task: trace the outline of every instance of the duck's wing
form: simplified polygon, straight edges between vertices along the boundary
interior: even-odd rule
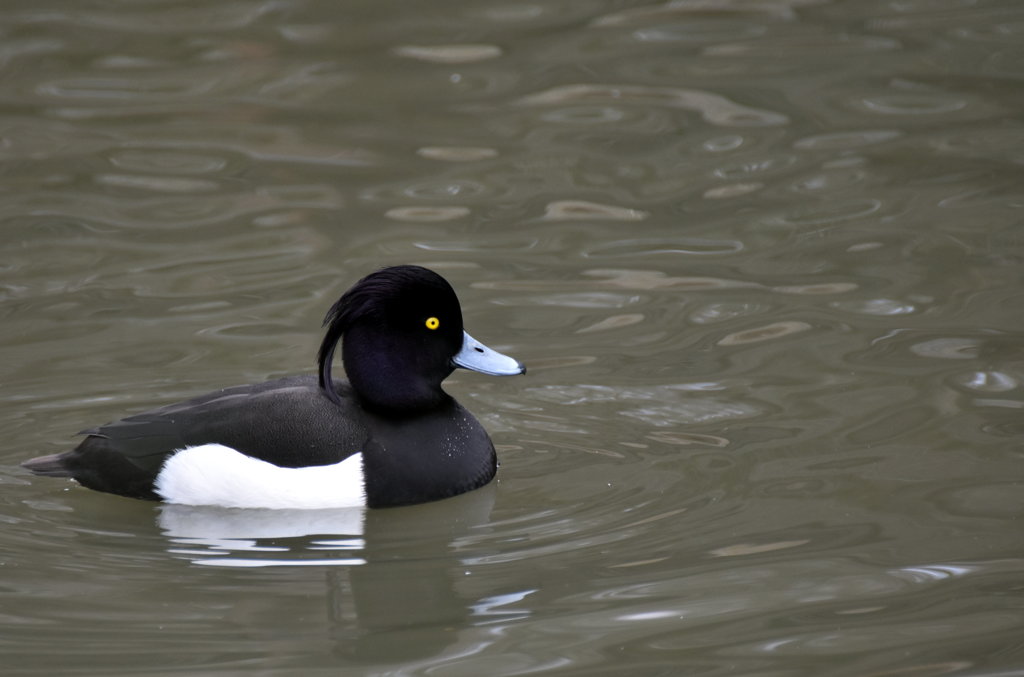
[[[187,446],[216,443],[282,467],[297,467],[335,463],[358,451],[366,436],[360,412],[347,391],[347,384],[337,384],[342,396],[340,405],[333,403],[321,390],[314,376],[301,376],[229,388],[139,414],[89,430],[85,434],[103,438],[125,455],[145,465],[150,457],[164,455]]]
[[[232,387],[135,415],[81,432],[87,436],[72,452],[30,460],[23,465],[37,474],[73,477],[86,486],[103,491],[152,498],[152,483],[168,456],[184,448],[215,443],[282,467],[298,467],[336,463],[360,451],[367,438],[360,411],[344,383],[336,382],[342,404],[333,403],[320,389],[315,376],[298,376],[258,384]]]

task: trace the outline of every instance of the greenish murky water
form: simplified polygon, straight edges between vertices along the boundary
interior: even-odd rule
[[[676,675],[1003,676],[1024,674],[1024,5],[1010,0],[784,0],[331,2],[320,0],[50,2],[0,6],[0,426],[0,661],[4,675]],[[18,462],[71,447],[77,430],[209,390],[313,369],[321,316],[341,291],[375,267],[408,262],[433,266],[457,287],[471,333],[529,365],[526,377],[500,380],[461,372],[447,386],[491,431],[503,463],[496,484],[447,502],[366,514],[213,510],[135,502],[28,475]]]

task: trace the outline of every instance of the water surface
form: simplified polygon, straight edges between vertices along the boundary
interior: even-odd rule
[[[0,377],[5,444],[0,452],[0,655],[6,675],[916,675],[1007,675],[1024,673],[1022,438],[1024,203],[1024,8],[1009,0],[793,1],[344,2],[60,2],[7,2],[0,11],[0,221]],[[431,266],[453,281],[473,335],[527,363],[529,374],[512,380],[457,373],[447,386],[491,431],[502,461],[498,483],[448,502],[368,513],[229,511],[138,503],[27,475],[19,461],[72,446],[76,430],[210,390],[312,369],[322,313],[347,286],[375,267],[408,262]]]

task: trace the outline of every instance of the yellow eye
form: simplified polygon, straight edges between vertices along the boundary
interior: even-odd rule
[[[440,324],[438,317],[430,317],[426,320],[425,325],[429,330],[437,330]]]

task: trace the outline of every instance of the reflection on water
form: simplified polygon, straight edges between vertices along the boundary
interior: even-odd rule
[[[486,522],[493,508],[495,488],[490,486],[466,495],[420,508],[371,511],[359,508],[319,509],[243,509],[167,504],[160,504],[157,525],[174,546],[169,552],[191,558],[192,563],[217,566],[308,566],[312,564],[350,566],[372,560],[375,546],[383,540],[392,537],[393,525],[398,523],[404,531],[411,529],[413,524],[428,526],[438,533],[448,533],[451,529],[464,530]],[[309,559],[310,552],[324,555],[329,552],[343,553],[337,557]],[[443,552],[449,546],[439,540],[437,544]]]
[[[193,557],[192,563],[219,566],[359,565],[366,562],[361,556],[333,559],[288,558],[291,548],[275,545],[265,545],[264,541],[276,541],[316,535],[332,535],[330,539],[312,540],[306,549],[360,553],[363,547],[363,510],[351,509],[325,510],[265,510],[227,509],[201,506],[163,505],[157,525],[176,546],[170,550],[171,554]],[[218,558],[209,555],[226,555]]]
[[[670,88],[608,85],[601,86],[585,85],[569,85],[529,95],[520,99],[518,103],[525,106],[559,106],[557,114],[545,116],[546,121],[579,121],[592,117],[599,122],[623,122],[628,114],[610,105],[612,101],[628,104],[651,105],[668,108],[681,108],[701,113],[704,120],[713,125],[728,126],[766,126],[783,124],[788,120],[784,115],[745,107],[716,94],[701,91]],[[605,108],[577,108],[576,104],[590,104],[605,103]]]
[[[820,0],[521,3],[442,1],[424,5],[282,0],[54,3],[5,3],[2,45],[0,336],[6,446],[0,461],[0,566],[4,573],[0,644],[5,674],[364,674],[429,675],[578,674],[1009,675],[1023,668],[1020,602],[1022,291],[1020,78],[1024,13],[1012,0],[841,3]],[[321,316],[338,292],[375,267],[408,261],[433,266],[454,282],[474,335],[529,362],[531,373],[515,385],[455,374],[448,387],[492,432],[502,464],[496,485],[437,505],[361,513],[232,511],[149,505],[26,476],[18,461],[73,446],[74,431],[214,388],[312,370]]]

